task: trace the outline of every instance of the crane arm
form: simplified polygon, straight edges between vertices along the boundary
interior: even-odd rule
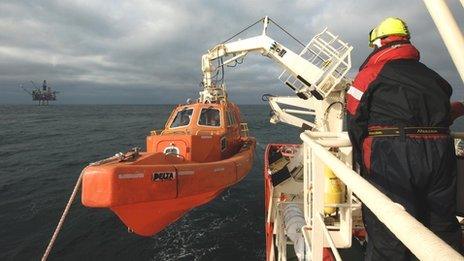
[[[238,59],[250,52],[256,52],[270,58],[279,64],[285,69],[291,72],[309,87],[311,86],[310,82],[314,82],[319,78],[322,73],[322,71],[313,64],[271,38],[265,35],[261,35],[229,43],[217,45],[202,57],[202,68],[205,88],[212,87],[212,73],[215,69],[212,65],[212,61],[219,58],[230,55],[235,56],[222,64],[223,65]]]
[[[29,91],[25,88],[24,88],[23,84],[20,84],[19,87],[23,90],[30,95],[32,95],[32,92]]]
[[[219,44],[215,46],[202,56],[202,63],[203,83],[204,89],[200,94],[200,100],[205,101],[214,101],[226,96],[224,89],[220,86],[215,86],[212,74],[220,67],[230,63],[236,61],[251,52],[259,53],[269,58],[281,66],[284,70],[281,76],[285,73],[289,76],[285,79],[280,78],[288,86],[301,98],[306,99],[313,97],[319,100],[323,100],[334,88],[342,79],[351,66],[350,55],[352,47],[341,41],[325,29],[323,32],[315,36],[305,47],[302,52],[298,54],[266,35],[266,31],[269,19],[265,16],[263,31],[261,35],[226,43]],[[212,62],[221,58],[233,56],[215,68]],[[330,45],[337,44],[336,48]],[[340,65],[344,66],[341,70]]]
[[[345,75],[351,67],[351,60],[350,55],[352,47],[325,29],[314,37],[298,54],[265,34],[269,20],[265,16],[263,31],[260,35],[236,41],[218,44],[202,56],[203,89],[200,93],[200,102],[215,102],[227,99],[227,95],[223,84],[218,85],[213,79],[213,74],[221,67],[244,57],[249,53],[259,53],[280,65],[285,70],[280,74],[279,79],[294,91],[298,97],[269,97],[269,101],[273,114],[271,122],[283,122],[300,127],[334,131],[342,129],[342,113],[344,105],[344,96],[347,85],[350,81]],[[315,116],[313,121],[296,116],[295,114]],[[278,105],[293,106],[301,109],[288,109],[282,108]],[[221,64],[213,67],[213,62],[219,59]]]
[[[215,88],[212,83],[212,73],[217,69],[212,66],[212,61],[222,57],[232,55],[233,57],[222,64],[225,65],[242,57],[250,52],[260,53],[264,56],[268,57],[279,64],[286,70],[290,72],[309,88],[311,87],[311,82],[315,82],[324,72],[311,63],[297,54],[266,35],[261,35],[225,44],[221,44],[214,47],[206,54],[202,56],[202,61],[203,81],[205,89],[203,96],[208,94],[211,90]],[[314,90],[311,93],[320,99],[322,98],[318,92]],[[288,84],[295,92],[297,87]]]

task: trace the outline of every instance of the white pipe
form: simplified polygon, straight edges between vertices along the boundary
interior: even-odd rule
[[[349,139],[347,132],[320,132],[312,131],[314,132],[309,132],[306,134],[313,138],[344,138]]]
[[[316,141],[321,145],[325,147],[350,147],[351,145],[351,143],[349,139],[342,139],[338,138],[340,139],[320,139]]]
[[[281,110],[287,113],[303,114],[306,115],[315,115],[315,112],[313,111],[296,110],[294,110],[296,109],[283,109]]]
[[[408,213],[404,209],[401,205],[395,203],[332,154],[316,142],[306,133],[302,133],[299,137],[304,141],[305,145],[310,147],[312,151],[325,165],[329,167],[342,182],[355,193],[360,200],[375,214],[382,223],[386,225],[389,229],[404,245],[410,249],[413,254],[421,260],[463,260],[462,256]]]
[[[464,38],[456,22],[445,1],[441,0],[423,0],[430,14],[433,19],[444,42],[457,69],[464,83]],[[463,3],[463,0],[460,1]]]

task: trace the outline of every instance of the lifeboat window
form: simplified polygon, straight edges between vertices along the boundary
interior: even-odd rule
[[[178,127],[185,126],[189,125],[193,112],[193,109],[184,109],[180,111],[179,111],[173,121],[170,127],[173,128]]]
[[[220,112],[218,109],[208,108],[203,108],[201,111],[198,123],[199,125],[208,126],[220,126]]]
[[[221,151],[224,151],[226,149],[227,145],[227,141],[225,137],[222,137],[220,141],[221,143]]]

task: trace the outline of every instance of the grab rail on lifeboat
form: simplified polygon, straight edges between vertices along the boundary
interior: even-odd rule
[[[160,134],[160,135],[167,134],[182,134],[186,135],[190,134],[190,133],[189,129],[178,130],[168,129],[164,129]]]
[[[196,135],[202,135],[200,134],[207,135],[213,135],[214,133],[214,131],[200,130],[202,129],[198,130],[197,130],[195,134]]]
[[[150,131],[150,135],[156,135],[163,134],[161,133],[165,130],[164,129],[160,129],[158,130],[154,129]]]
[[[249,131],[248,124],[245,122],[241,122],[240,125],[240,132],[241,136],[246,137],[250,136],[249,135]]]

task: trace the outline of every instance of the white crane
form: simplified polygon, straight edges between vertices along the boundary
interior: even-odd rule
[[[260,53],[274,61],[284,69],[279,78],[296,93],[297,97],[268,97],[274,114],[270,122],[275,123],[281,121],[299,127],[331,131],[341,131],[345,90],[349,81],[345,76],[351,66],[350,52],[353,48],[326,29],[312,39],[298,54],[266,35],[267,28],[271,20],[267,16],[259,21],[263,21],[263,29],[261,35],[226,43],[222,43],[215,46],[202,56],[203,86],[204,90],[200,92],[200,101],[207,102],[213,102],[225,99],[227,95],[223,84],[216,84],[213,80],[213,74],[221,67],[244,58],[250,52]],[[314,115],[314,121],[308,121],[293,114]],[[282,109],[279,104],[287,106],[298,107],[298,109]],[[221,62],[215,67],[212,62],[219,59]]]
[[[266,226],[272,223],[269,252],[266,253],[268,260],[287,260],[287,247],[290,239],[294,244],[296,254],[299,260],[323,260],[323,248],[330,248],[336,260],[342,260],[337,249],[350,247],[355,218],[359,216],[360,199],[420,260],[462,260],[462,256],[411,216],[402,206],[392,201],[352,170],[352,151],[348,137],[342,129],[346,88],[352,81],[344,76],[351,67],[350,53],[353,48],[325,29],[312,39],[299,54],[294,52],[265,34],[270,20],[267,16],[261,20],[264,26],[261,35],[241,40],[219,44],[210,49],[202,58],[203,84],[204,90],[200,92],[200,102],[219,102],[227,98],[224,85],[215,83],[212,75],[221,67],[244,57],[250,52],[260,53],[274,61],[285,69],[278,78],[296,93],[297,97],[268,97],[273,114],[271,123],[282,122],[314,131],[305,131],[300,135],[304,144],[298,148],[293,147],[287,167],[292,174],[281,183],[272,186],[269,190]],[[459,72],[463,76],[464,66],[462,52],[463,37],[443,0],[424,0],[442,35]],[[340,181],[345,197],[336,203],[326,203],[325,193],[335,176]],[[339,216],[330,216],[334,219],[327,223],[325,219],[326,206],[338,208]],[[313,119],[305,119],[295,115],[312,115]],[[212,62],[219,59],[220,63],[215,68]],[[301,176],[297,165],[303,165]],[[332,178],[327,178],[326,172],[331,174]],[[294,224],[298,229],[291,229]],[[288,106],[282,109],[280,105]]]

